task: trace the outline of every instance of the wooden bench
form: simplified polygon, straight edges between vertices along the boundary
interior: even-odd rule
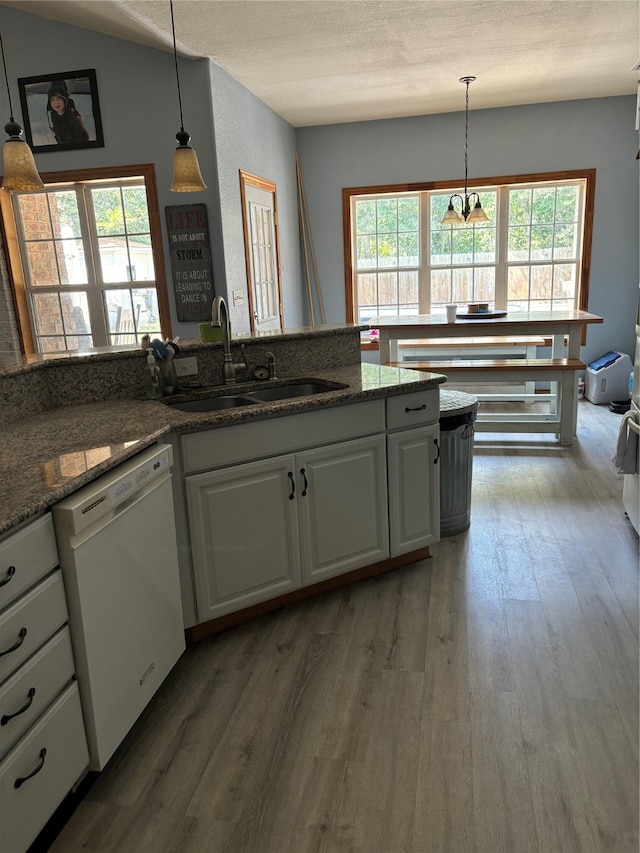
[[[464,385],[493,384],[501,382],[547,382],[556,384],[556,394],[537,395],[538,400],[549,399],[551,404],[549,413],[492,413],[479,410],[476,428],[480,431],[505,432],[553,432],[558,434],[562,445],[569,445],[576,430],[575,413],[575,401],[577,393],[578,372],[587,366],[578,358],[558,358],[506,359],[472,359],[403,361],[387,362],[388,366],[426,371],[443,374]]]
[[[458,358],[497,358],[501,357],[536,358],[538,347],[550,346],[550,340],[540,336],[489,336],[483,337],[400,340],[397,343],[397,356],[399,360],[411,362],[426,360]],[[535,383],[528,382],[506,385],[494,390],[477,394],[479,401],[492,402],[503,401],[524,402],[532,400],[535,393]]]

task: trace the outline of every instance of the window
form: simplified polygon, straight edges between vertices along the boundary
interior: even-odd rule
[[[346,269],[347,320],[364,323],[376,315],[398,316],[444,312],[445,303],[487,302],[497,310],[521,311],[558,310],[587,307],[589,257],[595,171],[494,179],[488,186],[476,180],[472,189],[480,194],[489,222],[441,226],[441,221],[455,187],[442,184],[348,189],[343,190],[343,206],[345,213],[345,244],[348,248]]]
[[[170,337],[170,328],[153,167],[132,167],[113,175],[84,173],[64,181],[64,173],[43,177],[45,189],[35,193],[12,193],[10,203],[3,192],[3,215],[15,237],[10,258],[21,330],[29,330],[23,336],[24,350],[46,353],[83,350],[102,346],[139,345],[144,334]]]

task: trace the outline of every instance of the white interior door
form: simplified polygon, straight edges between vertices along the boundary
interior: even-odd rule
[[[242,171],[240,175],[243,204],[243,223],[250,309],[250,318],[252,331],[282,330],[282,302],[280,278],[278,240],[276,187],[274,183]]]

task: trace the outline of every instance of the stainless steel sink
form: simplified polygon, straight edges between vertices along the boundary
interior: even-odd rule
[[[315,382],[305,382],[274,387],[270,386],[249,392],[244,396],[263,402],[267,402],[293,398],[303,396],[309,396],[340,389]]]
[[[254,404],[256,401],[245,397],[235,396],[214,396],[194,400],[190,400],[179,402],[170,402],[166,404],[173,408],[187,412],[210,412]]]
[[[343,389],[349,386],[340,384],[324,384],[320,382],[307,381],[296,383],[263,387],[249,391],[240,391],[228,394],[214,394],[197,399],[165,403],[171,407],[186,412],[210,412],[245,406],[315,395]]]

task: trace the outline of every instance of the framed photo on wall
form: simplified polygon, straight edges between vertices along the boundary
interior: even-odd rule
[[[18,79],[18,83],[26,141],[34,152],[78,149],[104,146],[95,69],[86,69],[60,72]]]

